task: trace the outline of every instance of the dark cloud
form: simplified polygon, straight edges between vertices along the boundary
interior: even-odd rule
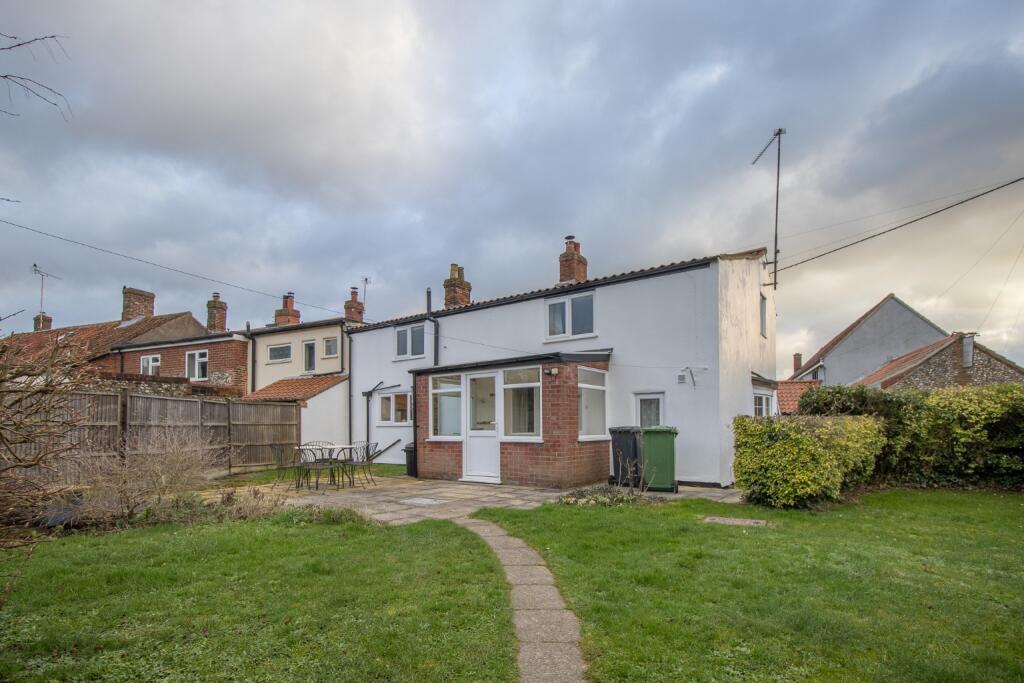
[[[783,260],[920,211],[922,206],[851,221],[1013,176],[1023,167],[1024,7],[1012,1],[945,6],[917,3],[791,3],[780,6],[646,2],[536,3],[272,3],[4,3],[4,33],[64,33],[71,58],[4,54],[4,70],[29,72],[67,93],[76,113],[67,123],[36,102],[14,102],[22,116],[0,120],[0,193],[23,201],[0,209],[2,217],[270,292],[296,291],[300,299],[339,308],[348,286],[371,276],[368,313],[377,319],[419,308],[425,286],[439,287],[450,261],[461,262],[481,299],[552,283],[562,234],[580,235],[594,274],[766,243],[770,235],[774,183],[771,164],[748,165],[775,126],[784,124]],[[892,289],[949,328],[976,327],[997,295],[1024,234],[1022,224],[946,296],[937,296],[1004,231],[1024,199],[1021,189],[786,274],[779,292],[779,357],[815,346]],[[4,228],[0,298],[6,309],[33,308],[37,290],[28,268],[34,260],[66,278],[52,287],[46,308],[61,324],[116,316],[121,284],[156,289],[160,310],[201,309],[211,289],[223,290],[233,325],[267,320],[276,302]],[[1024,330],[1013,322],[1024,303],[1022,266],[986,323],[985,340],[1024,357]]]

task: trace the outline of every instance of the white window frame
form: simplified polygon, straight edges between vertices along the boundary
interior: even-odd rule
[[[586,388],[589,389],[601,390],[604,394],[605,433],[601,435],[584,435],[579,432],[582,428],[582,424],[578,424],[578,441],[580,442],[603,441],[610,441],[610,436],[608,429],[608,371],[581,365],[577,367],[577,374],[579,369],[583,369],[601,374],[605,376],[605,382],[604,386],[585,384],[577,380],[578,389]],[[579,406],[576,412],[579,413]],[[578,391],[578,401],[580,400]]]
[[[590,290],[580,293],[567,295],[562,297],[544,299],[543,319],[545,338],[545,343],[562,341],[574,339],[583,339],[596,337],[598,328],[596,298],[596,290]],[[572,300],[590,297],[592,301],[592,330],[586,333],[572,334]],[[560,335],[550,335],[549,310],[552,305],[556,305],[561,303],[565,305],[565,333]]]
[[[763,293],[759,293],[759,318],[760,332],[761,336],[767,339],[767,298]]]
[[[434,375],[428,375],[426,379],[428,383],[428,436],[427,441],[438,441],[459,442],[463,441],[465,430],[465,414],[466,378],[465,374],[452,373],[448,374],[442,373]],[[463,433],[457,436],[447,435],[434,435],[434,404],[433,395],[438,394],[451,394],[456,393],[455,388],[435,389],[433,379],[439,377],[449,377],[458,376],[460,380],[458,391],[460,402],[460,429]]]
[[[772,394],[758,393],[754,393],[753,398],[753,416],[758,417],[771,417],[773,414],[773,403],[774,403]],[[758,399],[761,399],[763,408],[762,414],[758,414]]]
[[[659,402],[659,420],[658,425],[662,426],[666,424],[666,408],[665,403],[666,397],[665,392],[635,392],[634,406],[636,418],[636,425],[641,427],[641,410],[640,405],[642,399],[657,399]]]
[[[398,391],[396,392],[389,392],[380,394],[378,398],[376,416],[377,420],[376,425],[381,427],[400,426],[410,426],[412,423],[412,393],[408,391]],[[395,400],[395,396],[406,396],[407,404],[407,411],[408,419],[403,422],[395,421],[395,413],[396,409]],[[386,421],[381,419],[382,414],[381,405],[386,397],[390,402],[390,420]]]
[[[339,356],[340,350],[340,340],[338,336],[323,337],[323,358],[335,358]],[[327,353],[327,344],[329,340],[334,340],[336,345],[335,353],[331,354]]]
[[[301,341],[302,353],[301,361],[302,363],[302,374],[316,374],[317,346],[315,339],[309,339]],[[312,357],[313,365],[312,369],[306,367],[307,355],[307,349],[312,346]]]
[[[520,366],[516,367],[500,368],[499,373],[499,381],[500,391],[496,391],[501,397],[500,414],[496,417],[500,422],[498,433],[499,442],[516,443],[543,443],[544,422],[543,417],[543,388],[542,384],[543,370],[540,366]],[[505,388],[534,388],[538,388],[538,408],[537,413],[538,435],[506,435],[506,423],[504,414]],[[504,379],[506,371],[525,370],[537,369],[539,378],[536,382],[506,384]]]
[[[271,344],[267,346],[267,364],[283,364],[292,362],[293,356],[291,348],[292,346],[291,342],[283,343]],[[271,359],[271,349],[283,348],[288,347],[288,357],[284,359]]]
[[[185,374],[190,381],[207,381],[209,378],[209,354],[208,349],[188,351],[185,356]],[[189,358],[195,356],[195,367],[198,372],[200,360],[206,361],[206,377],[194,377],[188,376]],[[201,353],[202,358],[199,357]]]
[[[425,323],[420,323],[402,327],[395,328],[395,332],[393,340],[394,361],[400,361],[425,358],[426,352],[426,327]],[[419,354],[412,354],[412,330],[420,327],[423,331],[423,352]],[[406,337],[406,352],[403,356],[398,353],[398,337],[400,333],[405,333]]]
[[[161,363],[161,358],[160,354],[150,354],[148,355],[144,355],[140,357],[140,374],[148,376],[158,376]],[[150,371],[155,367],[157,372],[146,372],[146,362],[149,361]]]

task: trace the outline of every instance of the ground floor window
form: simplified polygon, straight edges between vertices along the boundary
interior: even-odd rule
[[[202,350],[200,351],[191,351],[186,354],[186,376],[191,380],[206,380],[208,377],[208,350]]]
[[[505,437],[536,437],[541,435],[541,398],[540,367],[505,370],[503,374],[504,392],[504,415],[503,432]]]
[[[379,401],[379,409],[378,424],[387,425],[391,425],[408,424],[410,420],[410,414],[411,394],[406,393],[381,394]]]
[[[462,412],[461,375],[431,377],[431,436],[438,437],[454,437],[461,436]]]
[[[663,409],[663,394],[657,393],[648,393],[646,394],[637,394],[637,413],[638,423],[640,427],[648,427],[657,426],[665,424]]]
[[[772,415],[772,397],[769,395],[754,394],[754,415],[757,417],[766,417]]]
[[[147,355],[141,357],[141,374],[154,376],[159,374],[161,359],[160,355]]]
[[[580,367],[578,371],[578,402],[579,434],[581,438],[607,436],[606,415],[606,372]]]

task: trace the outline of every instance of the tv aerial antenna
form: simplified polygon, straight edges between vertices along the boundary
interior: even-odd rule
[[[31,272],[40,277],[40,297],[39,312],[40,314],[44,313],[44,287],[46,278],[52,278],[56,280],[61,280],[62,278],[44,271],[39,268],[37,264],[33,263]]]
[[[362,298],[364,306],[366,305],[368,287],[371,282],[371,277],[364,275],[361,280],[363,287],[363,294]]]
[[[777,143],[777,157],[776,180],[774,233],[773,248],[773,257],[771,262],[773,266],[773,272],[772,285],[773,289],[777,289],[777,279],[779,255],[778,242],[779,195],[781,163],[781,144],[782,136],[787,132],[785,128],[776,128],[771,138],[753,160],[751,165],[755,165],[762,157],[772,144],[773,142]]]

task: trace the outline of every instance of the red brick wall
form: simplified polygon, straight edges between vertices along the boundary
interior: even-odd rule
[[[609,441],[579,442],[578,437],[578,404],[577,365],[573,363],[543,364],[543,370],[558,368],[558,375],[542,374],[542,427],[543,443],[504,442],[500,444],[500,470],[503,483],[561,488],[568,488],[607,480],[609,472]],[[429,442],[429,406],[428,377],[420,375],[416,381],[416,400],[418,466],[420,477],[458,480],[462,475],[462,442]],[[607,369],[607,363],[586,363],[590,367]]]
[[[1000,383],[1024,383],[1024,374],[1015,368],[989,353],[976,343],[975,346],[973,367],[963,368],[962,357],[962,341],[950,345],[915,369],[884,389],[930,389],[953,386],[979,386]]]
[[[208,342],[138,351],[124,351],[124,373],[140,373],[141,356],[152,355],[160,355],[161,359],[159,375],[166,377],[186,377],[185,362],[187,351],[208,350],[208,380],[200,384],[234,388],[247,393],[248,375],[248,342],[243,340],[226,340],[215,342]],[[117,365],[117,357],[112,355],[113,364]],[[119,366],[108,371],[119,372]]]

